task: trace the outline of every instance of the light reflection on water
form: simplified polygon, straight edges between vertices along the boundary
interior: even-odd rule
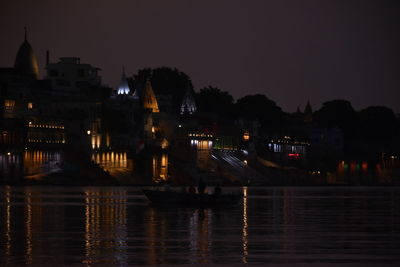
[[[183,265],[190,264],[281,264],[289,266],[298,263],[303,264],[344,263],[361,266],[369,265],[400,264],[400,188],[381,187],[377,188],[362,187],[358,188],[337,187],[331,188],[242,188],[243,200],[239,205],[225,209],[158,208],[149,205],[137,187],[15,187],[5,186],[0,188],[0,264],[19,265],[25,264],[44,265],[56,264],[113,265],[121,266],[153,264]],[[224,188],[226,192],[238,188]]]
[[[137,162],[132,158],[128,158],[128,152],[116,151],[109,151],[103,152],[93,152],[90,159],[104,170],[110,173],[112,177],[125,184],[146,184],[157,183],[169,179],[169,161],[168,154],[164,153],[155,153],[144,160]],[[18,153],[14,152],[9,154],[0,152],[0,182],[17,182],[21,179],[37,180],[39,181],[48,175],[68,169],[68,165],[71,166],[72,162],[66,162],[63,152],[56,150],[28,149]],[[136,168],[139,165],[145,165],[141,173]]]
[[[156,153],[146,160],[139,163],[127,156],[128,152],[118,152],[111,151],[107,152],[94,152],[92,155],[92,160],[101,167],[101,168],[110,173],[111,176],[124,183],[128,183],[137,182],[141,184],[151,184],[151,182],[156,183],[167,180],[169,178],[168,169],[168,154],[164,153]],[[145,165],[143,172],[140,173],[135,169],[136,165]],[[144,179],[144,181],[140,181],[137,179]]]
[[[64,156],[62,152],[57,150],[28,149],[18,153],[11,152],[7,153],[0,153],[0,181],[8,181],[15,182],[24,177],[27,179],[34,179],[38,180],[42,179],[42,176],[51,173],[60,171],[64,161]]]

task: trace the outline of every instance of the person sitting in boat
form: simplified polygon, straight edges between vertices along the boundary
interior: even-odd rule
[[[191,194],[195,194],[196,192],[196,191],[195,187],[191,185],[188,190],[189,193]]]
[[[206,186],[202,178],[199,179],[198,188],[198,193],[200,194],[204,194]]]
[[[214,195],[217,196],[221,195],[222,189],[221,191],[220,183],[219,185],[218,183],[214,189]]]

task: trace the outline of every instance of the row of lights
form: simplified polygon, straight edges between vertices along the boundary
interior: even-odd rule
[[[285,140],[281,140],[279,139],[275,141],[273,140],[271,140],[270,143],[289,143],[288,139]],[[310,145],[310,143],[306,142],[298,141],[294,141],[293,144],[308,145]]]
[[[203,133],[199,134],[195,133],[197,134],[193,133],[189,133],[188,136],[193,137],[213,137],[213,135],[211,134],[205,134]]]
[[[41,128],[58,129],[65,129],[65,127],[61,125],[62,126],[58,125],[42,124],[32,124],[32,122],[29,122],[28,127],[33,128]]]
[[[65,140],[59,141],[61,140],[46,140],[32,139],[28,139],[28,142],[33,143],[65,143]]]

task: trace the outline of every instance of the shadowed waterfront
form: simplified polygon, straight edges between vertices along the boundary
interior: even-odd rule
[[[241,188],[244,195],[242,203],[230,209],[216,209],[158,208],[150,206],[138,188],[126,187],[78,187],[74,188],[48,187],[6,187],[1,187],[0,217],[1,263],[11,266],[26,264],[45,265],[55,264],[114,265],[120,266],[154,264],[184,265],[189,264],[237,264],[242,263],[299,265],[345,263],[354,266],[377,265],[397,265],[400,261],[400,188],[394,188],[345,188]],[[225,192],[239,190],[238,188],[224,188]]]

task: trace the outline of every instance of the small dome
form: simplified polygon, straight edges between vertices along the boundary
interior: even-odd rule
[[[188,87],[182,101],[181,110],[181,114],[192,114],[196,112],[197,108],[196,104],[195,99],[192,93],[192,90]]]
[[[26,28],[25,31],[25,39],[23,43],[21,45],[18,51],[15,61],[14,68],[18,69],[20,71],[25,74],[33,74],[37,80],[38,77],[39,79],[39,69],[37,59],[33,50],[27,39]]]
[[[124,69],[123,71],[120,83],[118,87],[117,94],[120,95],[126,94],[126,95],[130,93],[130,89],[125,73]]]

